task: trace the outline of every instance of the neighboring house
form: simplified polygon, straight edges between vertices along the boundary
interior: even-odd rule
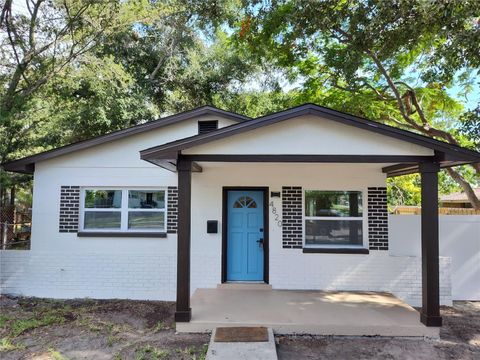
[[[456,192],[458,193],[453,193],[448,195],[444,195],[440,197],[440,206],[448,208],[472,208],[472,205],[464,192]],[[480,188],[477,188],[473,189],[478,199],[479,197],[480,199]]]
[[[422,305],[421,321],[428,326],[440,326],[439,303],[450,304],[449,261],[438,254],[438,172],[440,168],[480,161],[479,153],[406,131],[311,104],[307,104],[255,119],[209,107],[204,107],[4,164],[5,170],[34,174],[32,241],[30,252],[2,254],[2,291],[33,296],[67,298],[78,297],[177,300],[176,322],[185,322],[191,319],[190,295],[195,289],[216,287],[219,283],[232,281],[267,282],[277,289],[323,289],[389,291],[414,305]],[[422,174],[422,257],[389,255],[386,178],[415,172]]]

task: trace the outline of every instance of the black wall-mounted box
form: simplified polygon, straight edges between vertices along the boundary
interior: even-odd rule
[[[208,220],[207,223],[207,233],[211,234],[215,234],[218,233],[218,221],[216,220]]]
[[[281,197],[281,193],[280,192],[272,191],[270,196],[273,197]]]

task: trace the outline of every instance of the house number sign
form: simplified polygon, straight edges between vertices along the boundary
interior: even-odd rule
[[[269,206],[270,204],[271,209],[271,213],[272,213],[274,217],[274,221],[275,221],[278,227],[282,227],[282,220],[281,220],[276,208],[273,201],[270,201]]]

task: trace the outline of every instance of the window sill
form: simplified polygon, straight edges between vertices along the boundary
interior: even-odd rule
[[[125,238],[129,237],[130,238],[134,237],[149,238],[166,238],[168,233],[162,232],[92,232],[84,231],[82,232],[77,232],[77,237],[120,237]]]
[[[365,248],[303,248],[303,253],[328,253],[347,254],[369,254],[369,250]]]

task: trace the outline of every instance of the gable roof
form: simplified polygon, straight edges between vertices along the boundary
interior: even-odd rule
[[[451,166],[469,163],[480,162],[480,153],[458,146],[447,143],[422,135],[373,121],[324,107],[308,103],[299,106],[251,120],[247,122],[231,125],[209,133],[193,136],[157,146],[140,151],[141,158],[148,161],[155,160],[173,160],[172,155],[177,154],[183,150],[245,132],[300,116],[305,115],[315,115],[347,125],[370,131],[425,147],[444,154],[449,162],[444,161],[444,166]]]
[[[20,159],[7,162],[1,165],[5,170],[9,171],[25,173],[33,173],[34,169],[34,165],[36,162],[53,158],[80,150],[89,148],[98,145],[127,137],[133,135],[156,129],[186,120],[206,115],[213,115],[219,116],[239,122],[243,122],[251,119],[251,118],[235,113],[227,111],[211,106],[203,106],[198,108],[162,118],[125,129],[116,131],[103,135],[57,148]]]

